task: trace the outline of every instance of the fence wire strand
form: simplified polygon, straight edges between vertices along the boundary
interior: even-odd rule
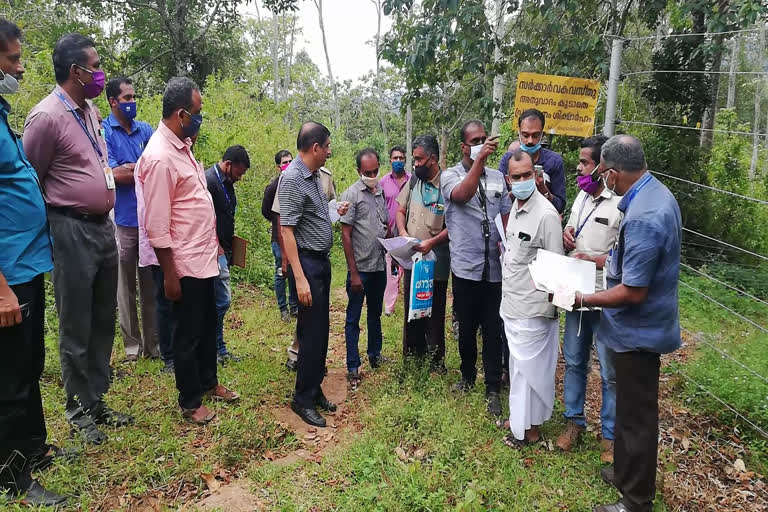
[[[691,181],[686,179],[656,171],[650,170],[652,174],[661,176],[679,181],[702,188],[726,194],[763,205],[768,205],[768,201],[748,196],[706,185]]]
[[[686,328],[681,328],[681,330],[685,332],[695,340],[708,346],[726,358],[730,360],[767,384],[768,384],[768,378],[762,375],[738,360],[734,357],[718,347],[713,343],[700,336]]]
[[[727,246],[763,260],[768,262],[768,257],[742,248],[729,243],[718,239],[695,231],[688,228],[682,227],[683,231],[705,238],[710,240]]]
[[[705,298],[725,310],[736,316],[742,320],[750,324],[764,333],[768,334],[768,329],[761,325],[757,323],[731,308],[725,305],[696,288],[690,285],[683,280],[679,280],[679,283]]]

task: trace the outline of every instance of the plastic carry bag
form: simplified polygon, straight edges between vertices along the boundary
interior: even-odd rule
[[[412,256],[413,264],[411,274],[408,321],[419,319],[431,316],[432,310],[434,283],[434,269],[435,265],[434,256],[430,259],[425,258],[421,253],[417,253]]]

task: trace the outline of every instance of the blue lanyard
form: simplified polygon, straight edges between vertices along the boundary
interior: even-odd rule
[[[98,154],[99,158],[103,160],[103,154],[98,144],[89,131],[82,118],[77,114],[75,110],[65,97],[58,92],[54,92],[60,100],[68,109],[72,114],[78,122],[78,123],[87,136],[97,154]]]
[[[626,203],[625,212],[634,198],[639,191],[651,180],[652,176],[649,173],[646,177],[637,187],[633,189],[628,198]]]
[[[230,198],[225,185],[219,173],[219,169],[218,164],[214,164],[214,170],[218,179],[218,180],[221,185],[228,205],[229,205],[233,204]],[[236,204],[233,210],[237,211],[236,210]]]
[[[596,210],[604,198],[600,197],[597,202],[593,209],[589,212],[587,216],[575,232],[574,239],[577,238],[591,216]],[[588,199],[586,196],[582,205],[582,210],[584,205]]]

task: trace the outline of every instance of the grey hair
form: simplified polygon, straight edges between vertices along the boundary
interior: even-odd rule
[[[630,135],[617,135],[612,137],[604,143],[601,152],[601,159],[606,169],[611,168],[621,171],[632,173],[643,172],[647,169],[647,165],[642,145],[638,139]]]
[[[510,172],[509,171],[509,162],[513,161],[518,162],[525,160],[529,162],[531,170],[533,168],[534,164],[532,156],[528,153],[519,148],[518,148],[511,152],[507,161],[507,166],[506,173]]]
[[[162,105],[162,115],[163,119],[169,119],[177,110],[182,109],[188,110],[192,108],[192,101],[193,91],[201,91],[194,81],[186,77],[175,77],[170,79],[164,91]]]
[[[437,159],[439,159],[439,144],[437,140],[434,136],[430,135],[422,135],[414,138],[412,145],[412,149],[421,148],[427,156],[433,156]]]

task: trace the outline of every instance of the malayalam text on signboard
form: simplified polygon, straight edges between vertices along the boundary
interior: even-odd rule
[[[514,117],[517,118],[524,111],[531,108],[535,108],[543,112],[546,118],[545,132],[552,134],[559,134],[586,137],[593,135],[595,119],[594,120],[600,82],[596,80],[521,72],[518,76],[514,110]]]

